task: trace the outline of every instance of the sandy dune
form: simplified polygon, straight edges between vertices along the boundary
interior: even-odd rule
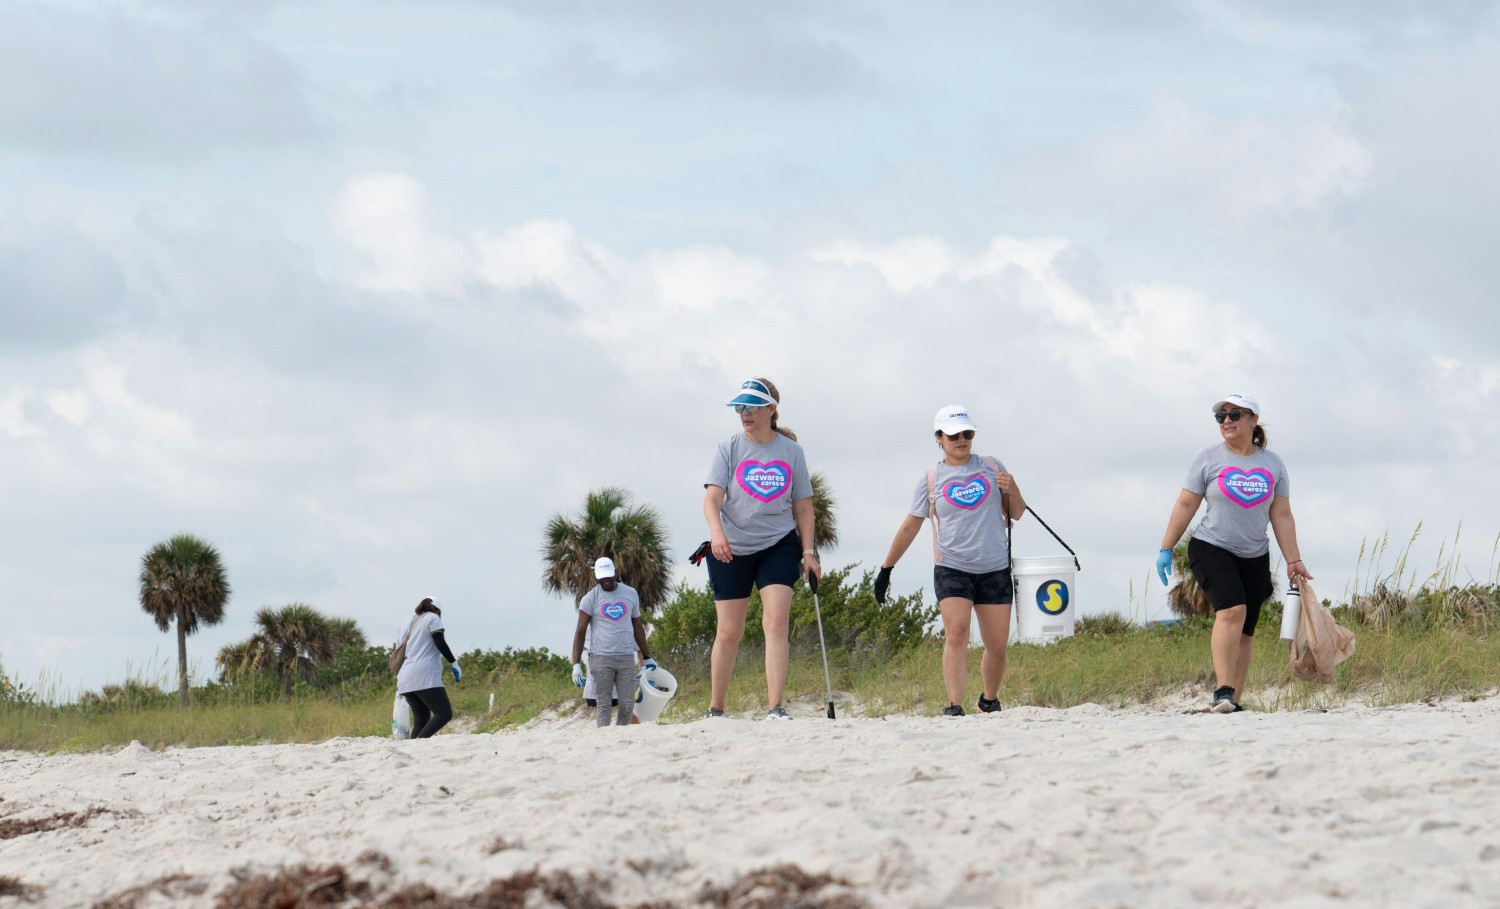
[[[848,880],[850,894],[878,906],[1497,906],[1500,893],[1500,700],[1229,716],[1160,711],[1016,708],[992,717],[839,720],[808,717],[781,724],[728,720],[598,731],[583,719],[559,720],[497,735],[451,735],[424,742],[342,738],[316,745],[150,750],[136,744],[112,754],[65,756],[0,753],[0,822],[103,809],[78,826],[14,835],[0,843],[0,874],[21,879],[44,905],[84,905],[164,875],[183,874],[171,904],[210,905],[236,869],[336,861],[351,864],[373,849],[390,858],[389,882],[425,881],[448,893],[474,892],[492,879],[532,868],[614,872],[604,892],[621,906],[662,899],[695,905],[705,884],[783,862]]]

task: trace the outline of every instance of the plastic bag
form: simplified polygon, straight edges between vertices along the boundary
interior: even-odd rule
[[[1322,605],[1311,585],[1303,578],[1299,583],[1301,607],[1295,634],[1290,643],[1290,670],[1296,678],[1327,683],[1333,680],[1335,667],[1353,654],[1355,649],[1355,637],[1352,631],[1340,625]]]
[[[412,738],[412,717],[409,703],[399,692],[395,697],[392,719],[392,738],[398,740],[406,740]]]

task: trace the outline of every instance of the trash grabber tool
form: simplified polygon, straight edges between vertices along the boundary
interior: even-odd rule
[[[826,647],[821,619],[821,613],[818,592],[818,577],[810,570],[806,576],[810,587],[813,594],[819,637],[828,696],[827,709],[827,718],[836,719],[835,709],[831,685],[831,677],[829,670]]]

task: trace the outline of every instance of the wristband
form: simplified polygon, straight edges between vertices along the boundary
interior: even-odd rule
[[[810,556],[816,557],[817,553],[815,549],[805,549],[802,553],[803,557]]]

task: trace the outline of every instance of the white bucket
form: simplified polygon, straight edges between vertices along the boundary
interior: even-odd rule
[[[658,667],[654,669],[643,669],[637,689],[634,715],[643,723],[655,723],[667,703],[676,694],[677,682],[674,676],[663,668]]]
[[[1015,588],[1015,600],[1018,618],[1016,638],[1021,643],[1049,643],[1074,634],[1076,610],[1073,596],[1075,569],[1072,556],[1013,557],[1012,571]]]

